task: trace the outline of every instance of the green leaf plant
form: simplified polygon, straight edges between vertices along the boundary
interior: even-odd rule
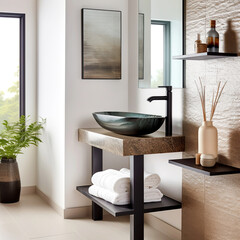
[[[28,123],[29,119],[29,117],[21,116],[19,120],[15,122],[10,123],[6,120],[2,121],[3,129],[0,133],[0,159],[16,159],[17,155],[19,154],[23,154],[22,149],[29,147],[31,145],[38,146],[39,142],[42,142],[40,138],[41,133],[40,130],[43,129],[43,126],[46,121],[43,118],[41,122],[36,121],[32,123]]]

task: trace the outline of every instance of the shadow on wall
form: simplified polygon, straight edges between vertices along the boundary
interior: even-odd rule
[[[240,154],[240,149],[239,145],[240,139],[240,131],[238,130],[234,130],[230,133],[229,138],[229,155],[231,163],[234,166],[240,168],[240,162],[239,158]],[[235,128],[238,129],[239,129],[239,126]]]
[[[240,55],[239,51],[238,40],[236,31],[233,28],[232,24],[232,20],[230,18],[227,22],[228,27],[225,33],[224,34],[224,52],[231,53],[239,53]]]
[[[185,152],[184,157],[186,157],[189,155],[193,155],[194,157],[198,150],[198,128],[200,127],[188,121],[183,121],[183,130],[185,138]]]

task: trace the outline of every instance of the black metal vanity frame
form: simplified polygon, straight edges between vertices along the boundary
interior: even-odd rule
[[[78,186],[77,190],[92,200],[92,219],[96,221],[103,219],[103,208],[114,216],[130,215],[130,240],[144,240],[144,213],[158,211],[170,210],[177,209],[181,208],[181,203],[170,198],[166,196],[163,197],[161,202],[153,203],[148,203],[144,204],[144,155],[136,155],[134,156],[130,156],[130,180],[131,186],[130,205],[119,206],[109,203],[102,199],[94,197],[88,193],[88,186]],[[102,171],[103,163],[103,150],[99,148],[92,146],[92,174],[97,172]]]
[[[130,156],[130,180],[131,184],[130,186],[131,196],[130,194],[131,202],[131,208],[134,209],[134,213],[130,217],[130,231],[131,239],[138,240],[144,239],[144,198],[143,200],[144,192],[144,184],[143,180],[144,164],[144,158],[143,154],[138,156]],[[102,163],[103,159],[102,158],[103,154],[102,153],[102,149],[97,148],[92,146],[92,174],[102,170]],[[93,202],[92,205],[92,220],[103,220],[103,213],[102,208]]]

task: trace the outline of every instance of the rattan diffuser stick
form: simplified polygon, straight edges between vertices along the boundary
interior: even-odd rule
[[[226,81],[222,87],[221,89],[221,82],[219,82],[216,97],[215,95],[215,99],[214,100],[214,96],[213,94],[212,104],[211,111],[210,120],[211,122],[213,117],[218,103],[221,95],[225,86],[227,82]]]
[[[218,84],[217,91],[215,95],[213,90],[212,103],[211,108],[210,121],[212,121],[215,111],[221,95],[225,86],[227,82],[224,83],[222,87],[221,86],[221,80]],[[195,82],[196,86],[198,91],[201,102],[203,115],[203,120],[206,121],[206,88],[202,83],[201,78],[199,78],[200,85],[199,87],[196,81]]]
[[[195,80],[195,82],[199,95],[201,101],[203,116],[204,121],[206,121],[206,116],[205,101],[205,86],[203,87],[201,79],[199,78],[200,83],[201,91],[200,91],[199,87],[196,82]]]

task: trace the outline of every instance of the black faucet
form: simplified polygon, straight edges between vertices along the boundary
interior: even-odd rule
[[[159,88],[166,88],[167,92],[167,95],[165,96],[153,96],[148,98],[147,101],[152,102],[150,101],[159,100],[166,100],[167,104],[167,113],[165,125],[165,132],[166,136],[172,136],[172,86],[159,86]]]

